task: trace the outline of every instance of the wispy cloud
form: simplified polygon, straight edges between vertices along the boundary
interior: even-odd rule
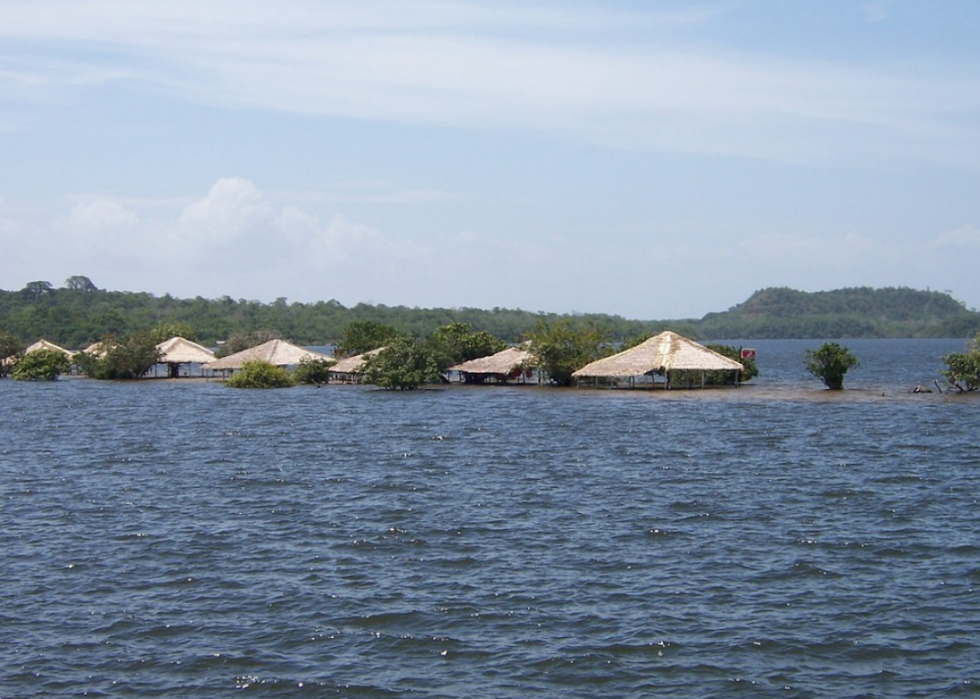
[[[975,167],[980,145],[974,130],[963,125],[980,114],[980,81],[973,70],[925,67],[911,73],[906,65],[847,66],[832,59],[804,61],[777,54],[751,55],[717,44],[705,36],[683,45],[676,36],[678,25],[695,34],[720,16],[710,8],[659,15],[656,10],[609,9],[594,3],[546,4],[530,9],[518,3],[362,2],[358,4],[286,2],[274,7],[255,2],[169,3],[165,6],[102,0],[82,4],[63,0],[7,4],[0,36],[8,46],[0,60],[0,86],[18,88],[7,95],[7,109],[34,99],[57,100],[106,81],[168,94],[177,99],[225,106],[382,121],[539,132],[620,148],[716,154],[787,161],[861,164],[868,161],[909,160]]]

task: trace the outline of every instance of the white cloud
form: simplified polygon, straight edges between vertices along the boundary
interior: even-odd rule
[[[140,90],[165,91],[191,102],[373,120],[555,133],[579,140],[625,148],[729,155],[787,161],[864,163],[870,160],[924,160],[975,168],[980,142],[970,124],[980,110],[980,81],[970,66],[929,65],[925,60],[912,72],[905,62],[847,65],[830,56],[806,61],[780,54],[754,55],[732,50],[705,37],[681,47],[676,27],[712,26],[720,13],[704,9],[670,15],[583,3],[527,7],[525,3],[361,2],[356,4],[287,2],[274,8],[259,2],[170,2],[164,7],[104,0],[83,4],[56,0],[44,3],[16,3],[6,9],[0,36],[27,48],[10,55],[21,101],[34,85],[37,95],[67,97],[88,85],[116,80]],[[58,48],[59,58],[36,59],[34,44]]]
[[[938,237],[932,245],[936,248],[959,248],[980,249],[980,230],[974,226],[970,225],[966,225],[959,228],[945,232]]]
[[[217,181],[211,188],[206,197],[186,207],[182,212],[172,233],[173,241],[177,243],[191,243],[204,246],[223,245],[235,242],[244,242],[257,235],[269,235],[273,233],[274,211],[259,188],[252,181],[239,177],[228,177]]]

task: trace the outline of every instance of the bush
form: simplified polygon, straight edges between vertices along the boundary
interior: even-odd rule
[[[597,359],[610,354],[608,333],[592,323],[578,324],[565,319],[553,324],[540,320],[534,332],[529,334],[532,349],[537,358],[539,370],[547,374],[550,381],[562,386],[569,386],[573,383],[572,373]]]
[[[55,380],[63,373],[67,373],[70,369],[70,362],[67,356],[57,350],[42,349],[27,354],[16,363],[11,373],[14,379],[23,381],[46,380]]]
[[[948,368],[942,372],[951,387],[962,392],[973,391],[980,388],[980,334],[973,341],[968,353],[951,353],[942,358]]]
[[[382,351],[366,358],[363,379],[365,383],[376,385],[389,390],[413,390],[422,384],[438,382],[442,379],[434,351],[421,341],[408,338],[397,338]]]
[[[135,333],[121,340],[105,338],[99,342],[106,353],[100,356],[81,352],[74,356],[74,362],[88,377],[104,380],[128,380],[142,378],[160,359],[160,353],[156,346],[155,337],[150,333]]]
[[[290,387],[294,385],[294,380],[284,368],[273,365],[268,362],[259,360],[259,361],[244,362],[241,370],[237,372],[227,381],[226,385],[237,388],[279,388]]]
[[[329,382],[330,376],[329,370],[336,362],[329,359],[316,359],[305,357],[300,360],[299,365],[294,373],[293,378],[297,383],[320,384]]]
[[[859,365],[857,358],[847,349],[837,343],[829,342],[824,344],[817,350],[806,350],[804,361],[807,370],[816,377],[821,379],[830,390],[843,390],[844,377],[848,370]]]

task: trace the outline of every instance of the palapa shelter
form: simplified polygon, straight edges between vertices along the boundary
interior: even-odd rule
[[[38,341],[27,347],[24,351],[25,355],[35,351],[46,350],[50,350],[62,353],[69,358],[73,357],[74,353],[44,339],[39,339]]]
[[[289,366],[298,365],[302,359],[315,360],[331,360],[328,356],[302,348],[281,339],[274,339],[263,344],[204,364],[202,368],[212,371],[229,371],[241,369],[245,362],[256,361],[263,361],[278,366]]]
[[[215,355],[211,350],[184,338],[177,336],[158,344],[157,348],[161,356],[159,363],[168,364],[168,377],[176,379],[179,375],[179,368],[181,364],[206,364],[215,360]]]
[[[484,383],[490,379],[500,383],[517,378],[526,379],[537,362],[526,344],[521,347],[511,347],[491,355],[471,360],[449,367],[449,371],[459,372],[464,382],[469,383]]]
[[[361,373],[363,373],[365,360],[369,357],[376,355],[385,349],[385,347],[380,347],[364,353],[345,358],[338,361],[328,369],[329,373],[335,376],[342,381],[357,382]]]
[[[704,387],[705,371],[743,371],[743,365],[687,338],[670,331],[665,331],[632,348],[606,358],[595,361],[573,373],[575,378],[608,378],[619,379],[630,378],[631,387],[637,377],[661,375],[665,377],[665,389],[670,387],[671,372],[678,371],[701,372],[701,387]]]

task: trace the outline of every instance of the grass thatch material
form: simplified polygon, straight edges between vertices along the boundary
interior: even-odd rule
[[[475,359],[449,367],[449,371],[456,371],[464,373],[475,374],[502,375],[506,376],[518,369],[522,370],[534,365],[534,355],[525,347],[512,347],[492,355]]]
[[[338,361],[327,370],[333,374],[343,374],[352,375],[362,373],[364,363],[367,357],[375,355],[382,351],[385,347],[380,347],[361,354],[352,356]]]
[[[50,350],[59,352],[70,358],[74,355],[74,353],[44,339],[41,339],[29,346],[24,351],[24,355],[41,350]]]
[[[203,368],[211,371],[240,369],[245,362],[252,361],[263,361],[278,366],[287,366],[298,365],[303,358],[322,360],[332,359],[325,355],[307,350],[280,339],[274,339],[263,344],[204,364]]]
[[[600,360],[593,362],[573,373],[575,378],[598,377],[621,378],[640,376],[653,373],[680,370],[709,371],[740,371],[745,368],[739,363],[676,333],[665,331],[630,349]]]
[[[159,362],[174,364],[196,363],[205,364],[215,360],[215,356],[212,351],[194,342],[178,336],[158,344],[157,348],[162,356]]]

